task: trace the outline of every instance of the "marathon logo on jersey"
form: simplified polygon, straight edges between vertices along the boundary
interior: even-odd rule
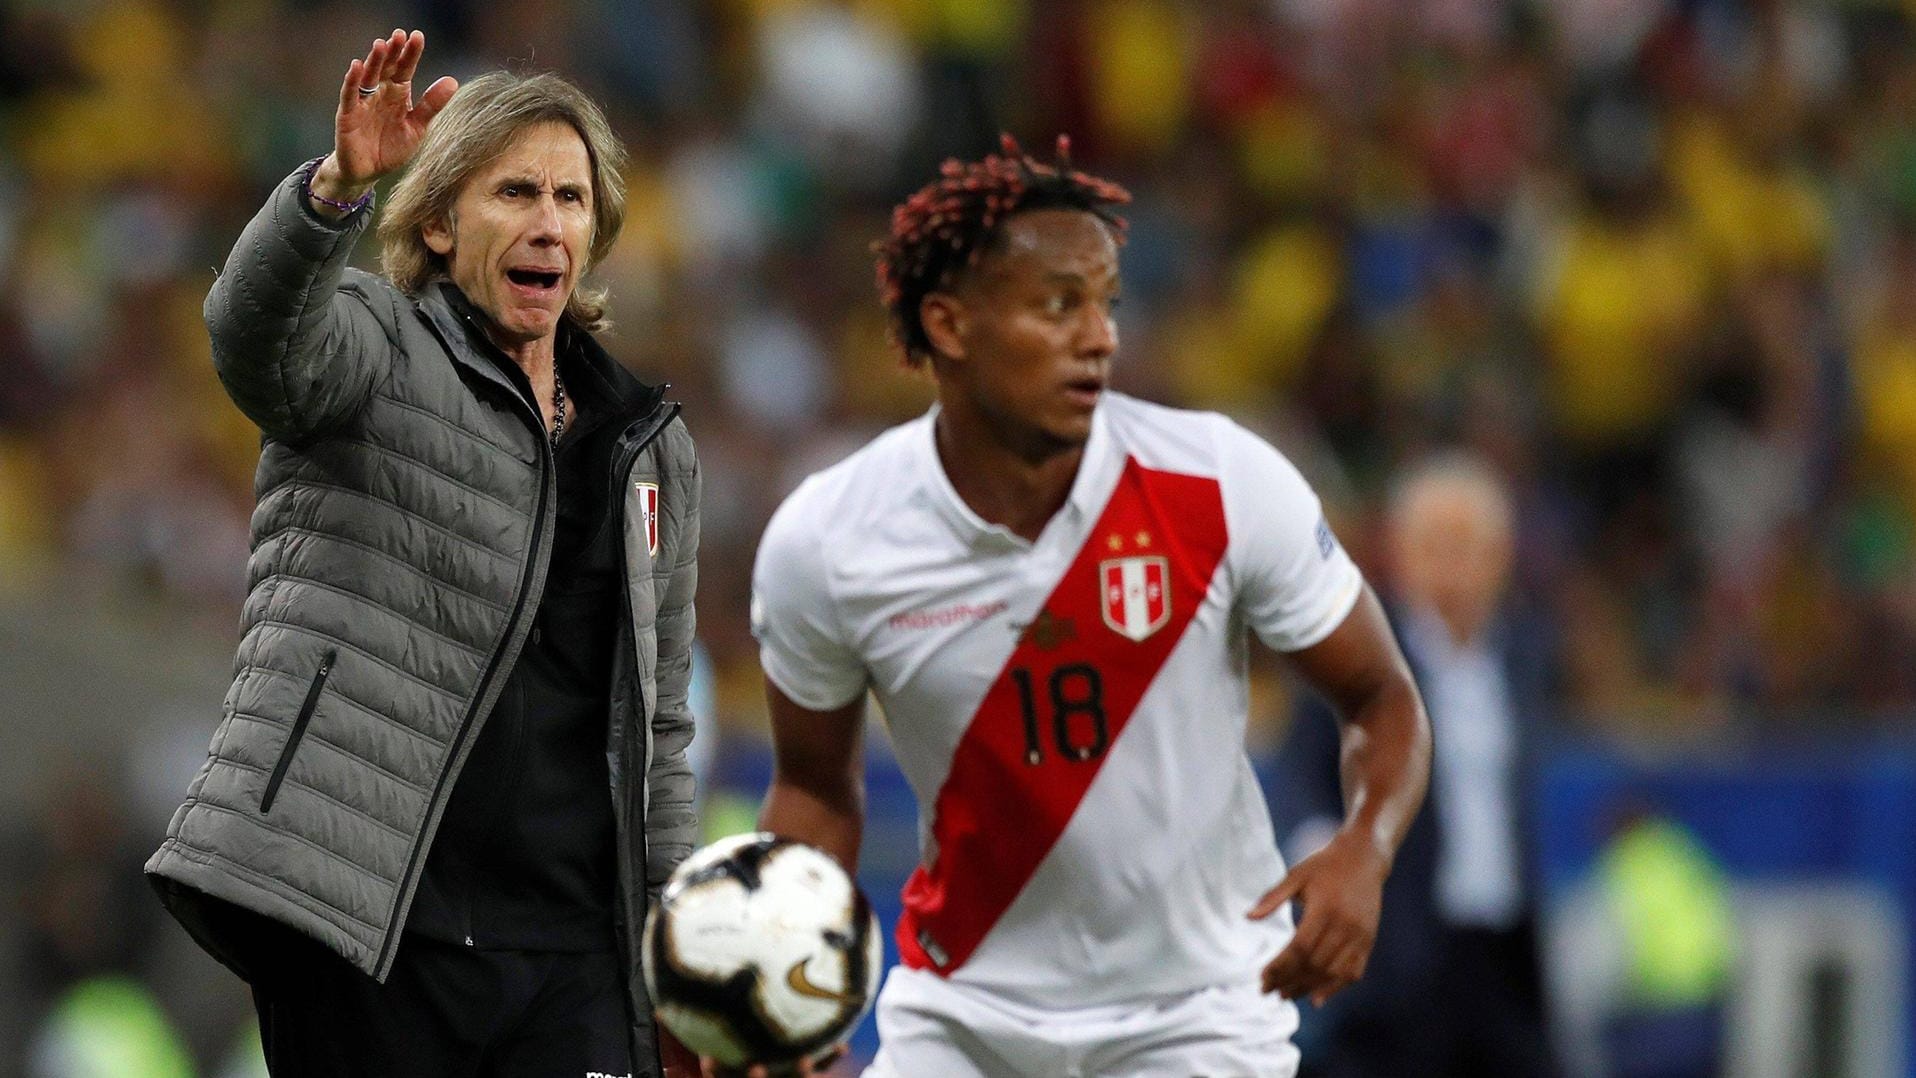
[[[1165,556],[1150,555],[1107,559],[1100,563],[1103,620],[1111,629],[1135,642],[1143,641],[1168,623],[1171,615],[1169,563]]]
[[[935,609],[907,611],[891,615],[887,623],[892,630],[925,630],[984,620],[996,616],[1009,608],[1006,601],[992,601],[984,603],[963,602]]]
[[[659,551],[659,537],[660,531],[659,502],[660,496],[659,487],[656,483],[639,482],[634,485],[640,501],[640,513],[643,524],[649,556],[656,558]]]

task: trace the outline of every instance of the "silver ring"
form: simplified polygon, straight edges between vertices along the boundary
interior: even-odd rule
[[[376,85],[371,87],[361,86],[356,88],[360,97],[368,97],[372,96],[378,92],[378,87]]]

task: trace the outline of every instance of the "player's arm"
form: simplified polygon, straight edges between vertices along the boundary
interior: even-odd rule
[[[810,480],[783,503],[768,524],[754,564],[751,618],[765,680],[774,753],[774,775],[760,815],[762,829],[823,848],[855,871],[863,820],[862,736],[869,671],[845,627],[831,585],[833,561],[826,554],[826,539],[839,515],[829,493]]]
[[[864,796],[862,746],[865,705],[864,693],[838,708],[820,712],[797,704],[768,679],[766,683],[776,768],[760,816],[761,829],[815,845],[836,857],[850,871],[855,872],[864,818]]]
[[[814,845],[835,856],[849,871],[855,873],[864,815],[862,751],[865,699],[862,692],[847,704],[826,711],[814,710],[792,701],[768,676],[766,683],[774,751],[774,774],[761,811],[759,828]],[[763,1065],[728,1070],[709,1058],[700,1061],[704,1078],[769,1078],[770,1073]],[[825,1071],[837,1057],[825,1061],[800,1063],[796,1073],[804,1077]]]
[[[1332,705],[1339,717],[1341,776],[1345,806],[1343,825],[1323,849],[1299,862],[1252,910],[1252,917],[1268,916],[1294,897],[1302,908],[1294,940],[1263,970],[1263,988],[1293,999],[1308,997],[1320,1004],[1361,976],[1376,936],[1384,879],[1424,798],[1430,770],[1431,734],[1420,696],[1378,600],[1366,585],[1348,617],[1322,641],[1290,654],[1293,665]]]

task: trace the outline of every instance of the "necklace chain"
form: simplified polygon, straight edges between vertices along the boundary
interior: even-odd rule
[[[554,403],[555,415],[550,437],[552,448],[556,451],[565,427],[567,418],[565,386],[555,366],[554,375]]]

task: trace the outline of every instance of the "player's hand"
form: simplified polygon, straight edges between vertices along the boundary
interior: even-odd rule
[[[827,1074],[847,1053],[848,1045],[839,1044],[822,1056],[809,1060],[802,1060],[788,1067],[772,1068],[761,1064],[743,1068],[724,1067],[709,1057],[701,1058],[703,1078],[810,1078]]]
[[[1375,940],[1380,913],[1383,884],[1389,869],[1388,859],[1363,834],[1341,832],[1321,850],[1293,866],[1285,878],[1252,908],[1250,918],[1261,919],[1271,915],[1294,897],[1301,907],[1294,938],[1262,971],[1262,989],[1296,1001],[1307,997],[1318,1006],[1362,976]]]
[[[459,85],[450,75],[436,80],[414,103],[411,85],[424,49],[424,34],[395,29],[389,37],[373,42],[365,58],[352,60],[343,81],[336,115],[334,150],[313,175],[314,193],[347,202],[364,193],[380,177],[404,165],[414,153],[430,121],[451,98]]]

